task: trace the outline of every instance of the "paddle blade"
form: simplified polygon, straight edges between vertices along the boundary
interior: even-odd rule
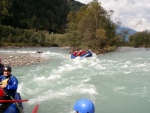
[[[0,88],[0,97],[4,96],[4,92],[2,88]]]
[[[32,113],[38,113],[38,109],[39,105],[37,104],[32,111]]]
[[[30,100],[0,100],[1,103],[14,102],[26,102]]]

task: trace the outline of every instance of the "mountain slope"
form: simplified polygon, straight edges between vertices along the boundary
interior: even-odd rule
[[[125,37],[125,41],[128,41],[129,36],[138,32],[130,28],[126,27],[118,27],[116,30],[116,34],[118,34],[124,37]]]

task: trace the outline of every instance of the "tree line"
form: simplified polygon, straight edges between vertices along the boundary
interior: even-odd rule
[[[60,33],[64,33],[64,31],[66,26],[67,20],[66,18],[68,13],[72,10],[78,10],[81,6],[85,5],[83,3],[77,2],[73,0],[1,0],[0,3],[0,24],[9,26],[8,25],[12,26],[16,28],[17,27],[23,29],[32,29],[43,30],[47,30],[50,32]]]
[[[137,33],[130,36],[129,40],[130,44],[129,42],[130,46],[137,47],[146,47],[144,48],[150,47],[150,31],[146,30],[145,31],[139,32],[137,32]]]

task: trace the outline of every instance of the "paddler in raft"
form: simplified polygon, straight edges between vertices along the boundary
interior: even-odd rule
[[[83,50],[79,50],[81,51],[78,51],[77,56],[82,56],[86,54],[87,53]]]
[[[11,67],[9,66],[4,66],[3,70],[3,74],[4,75],[0,76],[0,88],[4,90],[4,96],[0,97],[0,100],[12,100],[15,96],[18,86],[18,81],[16,77],[11,74]],[[5,103],[1,104],[0,102],[0,113],[4,113],[4,111],[13,103]]]
[[[3,74],[4,63],[3,65],[2,63],[2,59],[0,57],[0,76],[4,75]]]

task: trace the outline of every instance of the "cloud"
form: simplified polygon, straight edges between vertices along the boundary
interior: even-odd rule
[[[108,10],[113,10],[114,12],[111,18],[114,22],[120,21],[122,24],[122,26],[128,27],[138,31],[149,30],[150,30],[150,14],[149,16],[150,8],[150,1],[148,0],[99,0],[100,3],[101,1],[101,5],[105,10],[110,11]],[[78,1],[85,4],[89,3],[94,0],[76,0]]]

